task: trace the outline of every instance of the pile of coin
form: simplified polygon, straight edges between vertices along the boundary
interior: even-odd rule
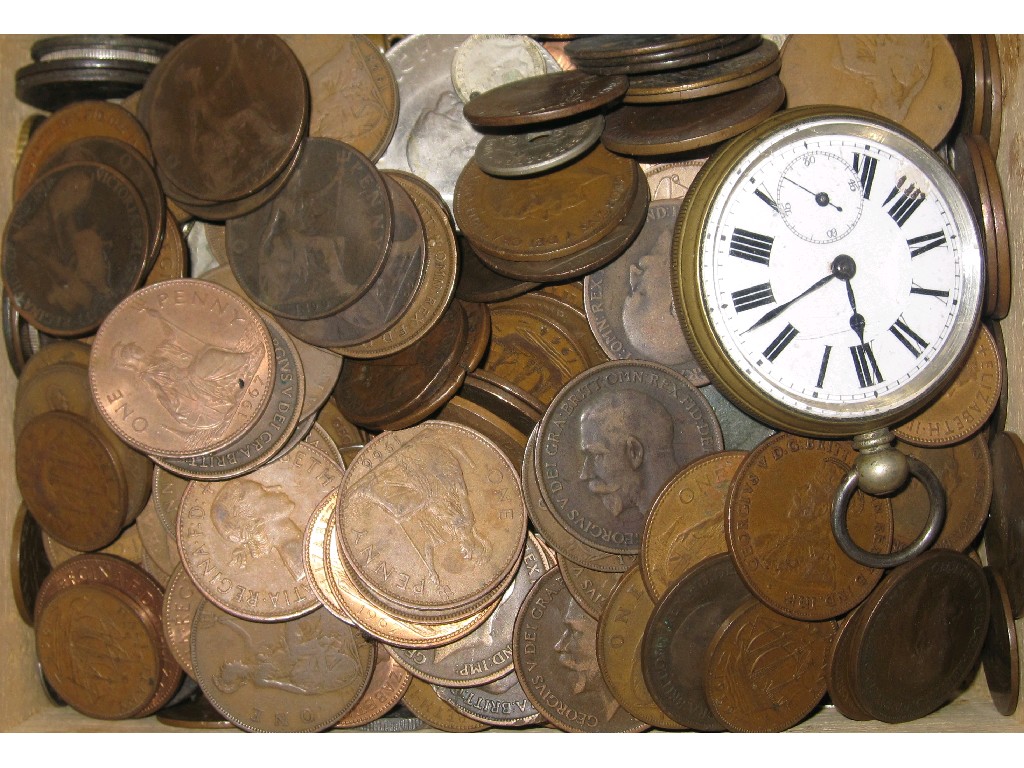
[[[1024,490],[1024,443],[1004,430],[1006,362],[997,323],[982,329],[964,369],[932,407],[895,430],[902,448],[933,468],[947,490],[947,516],[935,549],[888,573],[850,560],[830,531],[831,498],[854,459],[853,443],[778,433],[739,410],[713,387],[681,333],[669,282],[671,238],[700,156],[779,108],[787,50],[757,35],[591,37],[558,42],[578,71],[560,71],[549,49],[522,35],[408,36],[383,53],[365,36],[221,36],[190,37],[166,55],[129,112],[104,102],[66,107],[41,124],[28,144],[15,182],[41,213],[13,214],[4,241],[5,337],[19,380],[15,418],[18,481],[28,510],[17,535],[21,615],[34,624],[44,679],[64,701],[95,718],[157,716],[168,725],[271,731],[430,727],[455,732],[544,724],[566,731],[785,730],[829,703],[847,718],[901,722],[926,715],[953,698],[982,657],[998,712],[1013,713],[1019,689],[1014,618],[1024,612],[1019,499]],[[990,240],[990,317],[1004,317],[1010,298],[1005,216],[987,139],[968,134],[950,140],[951,156]],[[848,523],[853,540],[874,553],[904,548],[928,518],[926,494],[915,484],[890,499],[854,494]],[[39,296],[72,305],[97,293],[89,253],[133,230],[131,278],[93,321],[40,321]],[[101,166],[114,200],[148,201],[114,226],[75,197],[32,191],[52,175]],[[651,128],[674,109],[711,110],[722,121],[691,145],[678,136],[616,138],[615,120]],[[71,255],[18,283],[21,252],[36,229]],[[136,129],[131,165],[114,148]],[[666,163],[644,167],[634,157],[658,155]]]

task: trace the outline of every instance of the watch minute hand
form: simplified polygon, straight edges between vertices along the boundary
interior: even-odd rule
[[[795,297],[767,312],[743,333],[747,333],[766,324],[780,315],[793,304],[803,298],[822,287],[831,280],[835,278],[835,274],[829,274],[816,282]]]

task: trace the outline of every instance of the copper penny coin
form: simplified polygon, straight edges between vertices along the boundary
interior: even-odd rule
[[[482,731],[488,728],[485,724],[461,714],[458,710],[440,698],[429,683],[412,677],[401,702],[420,719],[428,725],[441,731],[453,733],[466,733]]]
[[[169,578],[164,595],[162,614],[163,630],[169,648],[176,661],[189,677],[195,677],[191,658],[190,641],[192,624],[196,613],[205,601],[203,594],[199,591],[180,562]]]
[[[649,204],[645,223],[639,235],[621,256],[603,268],[586,276],[584,282],[587,319],[595,337],[610,359],[642,359],[660,363],[680,372],[695,386],[704,386],[710,382],[695,358],[682,331],[672,295],[669,269],[672,238],[681,203],[674,201],[662,201]]]
[[[606,608],[609,596],[614,590],[621,580],[623,575],[618,573],[593,570],[569,561],[559,562],[565,584],[573,598],[591,617],[599,620]]]
[[[375,162],[384,153],[394,133],[398,119],[399,94],[395,75],[381,52],[366,35],[308,35],[290,34],[284,38],[305,70],[309,85],[311,104],[309,131],[311,136],[332,138],[348,143]]]
[[[957,117],[962,92],[960,68],[952,48],[944,35],[790,35],[782,51],[781,78],[786,90],[788,108],[811,104],[833,104],[870,110],[902,125],[933,147],[938,146],[946,136]]]
[[[378,645],[375,657],[375,663],[368,687],[356,704],[334,727],[343,729],[358,727],[378,719],[391,710],[398,704],[408,689],[412,676]]]
[[[717,35],[637,34],[608,34],[582,37],[568,42],[565,46],[566,53],[575,61],[599,63],[603,60],[632,56],[640,56],[684,50],[701,50],[718,46],[729,36]]]
[[[642,669],[647,688],[658,707],[679,724],[701,731],[722,731],[725,727],[712,712],[704,690],[707,651],[714,636],[725,619],[750,596],[730,557],[723,553],[700,561],[679,578],[656,604],[646,625],[642,650]]]
[[[668,71],[699,67],[706,64],[737,57],[755,48],[763,42],[761,35],[747,35],[723,36],[713,45],[696,46],[702,50],[689,49],[667,50],[661,52],[602,59],[599,63],[577,62],[578,69],[591,73],[608,75],[625,74],[631,77],[648,73]]]
[[[151,242],[146,209],[134,186],[120,173],[99,163],[77,162],[55,168],[39,176],[14,207],[4,232],[2,269],[5,288],[20,313],[39,329],[58,336],[82,336],[96,329],[110,311],[141,282]]]
[[[728,551],[725,533],[725,508],[731,483],[747,454],[741,451],[722,451],[696,460],[687,465],[666,483],[654,501],[644,529],[640,552],[641,573],[645,586],[656,602],[680,576],[705,558]]]
[[[445,702],[467,717],[487,725],[499,727],[514,727],[544,723],[545,719],[527,697],[516,673],[512,671],[503,677],[484,685],[464,688],[447,687],[438,685],[433,686],[435,693]]]
[[[246,293],[263,308],[286,319],[310,320],[331,315],[350,306],[366,293],[383,270],[394,232],[391,197],[380,173],[364,155],[343,142],[322,138],[305,139],[297,167],[280,193],[271,202],[240,218],[229,219],[226,227],[228,256],[233,272]]]
[[[1020,680],[1020,664],[1017,633],[1006,587],[999,572],[991,568],[983,568],[989,588],[991,606],[988,630],[981,654],[986,681],[995,707],[1003,716],[1011,716],[1016,710],[1019,696]]]
[[[621,705],[637,718],[655,727],[670,730],[677,730],[683,727],[666,714],[653,700],[645,682],[642,669],[642,649],[647,625],[654,605],[644,586],[638,567],[634,566],[624,574],[609,596],[606,608],[599,618],[597,637],[597,658],[604,680]],[[559,566],[565,572],[565,562]]]
[[[978,660],[989,626],[990,592],[982,567],[963,554],[933,549],[889,573],[862,608],[862,625],[853,643],[852,654],[855,658],[854,689],[857,699],[873,718],[890,723],[902,723],[925,716],[949,700],[957,693]]]
[[[622,75],[605,77],[573,71],[544,74],[512,82],[478,95],[466,103],[463,113],[468,122],[477,127],[495,127],[500,128],[531,125],[592,112],[620,101],[628,86],[628,80]]]
[[[710,405],[681,375],[658,364],[639,361],[612,361],[588,370],[567,383],[552,402],[540,426],[536,463],[543,497],[564,528],[596,549],[623,554],[638,554],[644,524],[654,500],[663,485],[688,462],[723,449],[722,436]]]
[[[526,446],[527,438],[524,433],[488,409],[460,396],[453,396],[437,415],[438,419],[454,422],[478,432],[492,441],[499,450],[504,455],[517,467],[521,466]]]
[[[893,429],[894,435],[905,442],[926,447],[951,445],[966,439],[979,431],[994,411],[999,399],[1004,372],[1000,366],[994,339],[990,330],[982,325],[964,365],[945,390],[924,410],[916,416]]]
[[[145,556],[144,565],[153,565],[146,568],[157,580],[165,588],[170,576],[180,563],[180,558],[175,538],[168,535],[155,511],[152,497],[134,521],[139,532]]]
[[[35,604],[40,586],[52,569],[44,548],[42,530],[23,502],[19,507],[14,523],[11,539],[10,571],[15,605],[22,620],[31,627],[33,623]]]
[[[265,186],[286,167],[308,129],[309,95],[307,79],[296,57],[281,39],[272,35],[199,35],[188,38],[162,59],[146,82],[140,104],[140,118],[149,133],[160,173],[189,197],[212,202],[232,201],[250,195]]]
[[[525,435],[529,434],[541,419],[545,409],[541,403],[524,391],[489,372],[481,370],[468,375],[459,391],[463,397],[491,411],[515,427]]]
[[[206,730],[221,729],[231,729],[235,727],[233,723],[225,719],[222,714],[215,709],[201,693],[197,698],[180,703],[163,709],[157,713],[156,718],[159,722],[172,727],[181,728]]]
[[[995,300],[987,316],[996,319],[1002,319],[1008,314],[1012,293],[1012,266],[1003,193],[995,160],[994,150],[986,140],[979,136],[967,136],[966,140],[980,162],[979,185],[982,190],[982,215],[979,222],[984,226],[986,240],[991,239],[991,250],[994,257],[995,270],[986,277],[996,282]]]
[[[853,667],[851,653],[852,641],[860,625],[858,617],[862,615],[859,608],[852,611],[840,625],[832,644],[826,673],[829,698],[838,711],[847,719],[863,721],[873,719],[864,710],[856,698],[853,688]]]
[[[935,472],[946,494],[946,520],[933,547],[964,552],[974,542],[985,523],[992,496],[992,466],[989,453],[987,435],[979,434],[966,441],[948,447],[924,448],[908,445],[900,445],[901,452],[919,459]],[[902,491],[891,497],[894,527],[893,551],[900,551],[910,545],[926,525],[929,511],[929,501],[927,492],[922,484],[912,481]]]
[[[697,149],[715,144],[737,135],[764,121],[782,105],[786,97],[786,92],[778,77],[772,76],[748,87],[690,102],[670,104],[625,106],[608,115],[601,143],[611,151],[631,156],[657,156]]]
[[[16,440],[15,471],[21,496],[45,531],[60,543],[80,551],[100,549],[110,544],[125,525],[127,509],[127,483],[123,468],[107,439],[83,417],[70,413],[54,411],[38,415],[28,422]]]
[[[535,292],[509,300],[508,304],[522,310],[535,315],[561,328],[580,344],[591,366],[608,361],[608,357],[593,335],[583,309],[578,307],[571,301],[558,298],[547,290],[543,292]]]
[[[137,716],[156,695],[161,668],[158,644],[149,626],[129,596],[111,587],[92,583],[71,585],[55,595],[36,617],[36,649],[45,677],[64,701],[87,716],[102,719],[123,719]]]
[[[651,200],[680,200],[684,199],[697,174],[707,160],[703,159],[691,159],[678,162],[656,164],[652,165],[641,163],[641,168],[647,178],[650,189]]]
[[[321,731],[331,727],[353,707],[366,689],[374,666],[375,645],[354,628],[340,621],[325,610],[317,610],[303,617],[282,623],[258,623],[245,621],[221,610],[211,602],[205,602],[197,613],[191,635],[193,669],[202,691],[218,711],[242,729],[252,732],[304,732]]]
[[[459,273],[455,293],[456,297],[467,301],[484,302],[495,302],[521,295],[538,287],[539,283],[508,278],[492,270],[483,263],[472,245],[464,235],[459,234],[458,239],[459,263]]]
[[[324,453],[301,441],[291,452],[245,476],[218,483],[192,482],[184,495],[179,516],[178,541],[184,567],[206,597],[227,612],[252,621],[280,621],[307,614],[320,605],[308,583],[302,557],[303,537],[308,521],[323,498],[340,485],[345,472]]]
[[[960,65],[962,88],[959,127],[959,134],[981,134],[985,103],[985,76],[984,69],[983,36],[979,34],[953,34],[946,36]]]
[[[856,460],[852,444],[847,441],[820,440],[778,433],[751,450],[732,482],[726,507],[726,533],[730,551],[740,573],[750,590],[778,613],[807,621],[817,621],[843,615],[862,601],[882,576],[882,569],[872,569],[854,562],[839,547],[831,531],[831,507],[836,488]],[[848,514],[851,536],[870,552],[888,553],[892,542],[892,517],[890,500],[857,492],[852,498]]]
[[[466,636],[448,644],[429,649],[419,649],[388,647],[388,652],[417,678],[437,685],[464,688],[484,685],[505,676],[513,670],[512,645],[514,623],[522,602],[533,585],[553,564],[549,562],[547,556],[531,535],[527,539],[522,559],[512,583],[504,593],[488,619]]]
[[[375,338],[394,326],[408,308],[423,277],[425,264],[425,233],[417,208],[399,181],[384,174],[383,178],[393,205],[393,220],[394,234],[381,273],[362,296],[346,309],[317,320],[282,320],[284,326],[300,338],[319,346],[332,347],[360,344]]]
[[[358,572],[359,579],[389,600],[403,606],[436,610],[456,609],[492,590],[513,570],[520,557],[526,536],[526,515],[516,469],[492,442],[470,429],[452,423],[433,421],[405,430],[385,433],[371,440],[345,476],[337,515],[338,537],[347,567]]]
[[[542,175],[516,179],[497,178],[484,173],[474,160],[467,164],[456,185],[453,212],[460,228],[478,251],[490,252],[501,258],[516,261],[544,261],[569,255],[594,244],[609,234],[625,216],[635,196],[640,174],[635,162],[618,156],[599,146],[571,164]]]
[[[994,155],[999,150],[1003,117],[1004,79],[996,35],[992,34],[981,35],[983,44],[982,49],[985,68],[985,94],[981,133],[987,138]]]
[[[93,100],[88,100],[70,104],[53,113],[35,129],[25,147],[14,173],[14,199],[19,200],[38,175],[42,166],[49,157],[65,145],[79,138],[103,136],[123,141],[139,151],[149,164],[153,162],[154,157],[148,136],[139,121],[124,108],[110,102]]]
[[[1009,281],[1009,266],[1006,260],[1006,250],[999,248],[999,240],[1005,241],[1005,221],[1003,221],[1003,238],[998,238],[992,194],[983,157],[987,153],[991,160],[991,151],[982,137],[973,135],[959,135],[949,151],[953,172],[963,188],[979,225],[983,239],[983,251],[986,273],[985,277],[983,315],[995,318],[1001,295],[1008,296],[1008,289],[1001,289],[1000,283]],[[1001,274],[1000,266],[1004,268],[1005,274]]]
[[[117,439],[102,420],[96,418],[97,414],[89,388],[87,367],[72,363],[59,362],[27,370],[19,379],[12,422],[14,437],[18,436],[30,420],[36,416],[51,411],[64,411],[84,417],[113,439]]]
[[[111,544],[97,551],[96,554],[106,554],[116,556],[133,563],[141,564],[143,556],[143,549],[138,529],[133,524],[126,527]],[[47,557],[54,568],[74,557],[84,554],[82,551],[73,549],[61,544],[44,531],[43,538],[43,544]]]
[[[353,458],[369,439],[368,435],[345,418],[330,397],[320,410],[316,422],[326,433],[343,457],[343,462],[346,467],[350,465]]]
[[[992,416],[990,417],[986,431],[990,439],[1005,429],[1008,412],[1009,390],[1008,380],[1009,375],[1003,377],[998,401]],[[992,333],[999,365],[1004,371],[1008,371],[1008,365],[1005,341],[1000,322],[996,320],[990,320],[985,324]]]
[[[724,621],[709,645],[704,688],[713,714],[731,731],[772,732],[785,730],[806,717],[826,694],[826,669],[829,652],[837,627],[833,621],[807,622],[780,615],[753,598],[749,598]]]
[[[187,488],[189,481],[174,474],[160,467],[156,467],[153,472],[152,491],[152,498],[156,514],[167,534],[176,540],[177,532],[177,522],[181,501]]]
[[[344,622],[351,624],[355,623],[336,594],[328,572],[330,568],[328,545],[328,536],[333,534],[334,524],[333,519],[337,494],[335,490],[320,502],[307,522],[303,537],[302,546],[303,563],[309,587],[326,609]]]
[[[1020,514],[1024,506],[1024,445],[1018,435],[1012,432],[1002,432],[994,437],[989,445],[992,463],[993,487],[992,500],[984,530],[984,540],[988,564],[1000,571],[1004,579],[1015,619],[1024,614],[1024,515]]]
[[[538,580],[526,597],[515,623],[513,645],[515,671],[527,696],[539,712],[555,727],[568,732],[637,732],[649,727],[622,707],[604,681],[597,658],[597,621],[585,613],[571,597],[558,568],[553,568]]]
[[[189,272],[188,253],[187,245],[180,229],[170,212],[165,213],[164,233],[161,244],[151,268],[146,276],[143,286],[148,286],[159,282],[187,277]]]

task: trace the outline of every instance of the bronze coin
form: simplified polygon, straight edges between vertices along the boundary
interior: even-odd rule
[[[413,677],[401,700],[417,717],[430,726],[444,732],[459,733],[477,732],[487,729],[486,725],[462,714],[452,706],[440,698],[429,683]]]
[[[1005,220],[1003,224],[1002,239],[997,234],[992,193],[983,157],[986,153],[991,161],[991,151],[982,137],[973,135],[959,135],[950,150],[951,164],[954,173],[964,190],[980,228],[983,239],[983,253],[985,260],[985,276],[983,316],[995,318],[1001,295],[1008,296],[1008,289],[1001,289],[1000,284],[1009,281],[1010,270],[1006,260],[1007,252],[999,247],[1000,240],[1005,241]],[[997,182],[995,190],[1000,191]],[[1001,274],[1001,265],[1005,274]]]
[[[982,49],[985,67],[985,89],[984,108],[980,133],[986,137],[994,155],[998,152],[1002,132],[1003,112],[1004,77],[1000,60],[996,35],[992,34],[982,35]]]
[[[981,566],[964,555],[946,550],[932,549],[889,573],[862,608],[862,625],[853,643],[852,654],[855,658],[854,689],[857,699],[873,718],[890,723],[906,722],[929,714],[954,696],[978,660],[988,627],[990,604],[989,588]]]
[[[198,729],[234,729],[234,724],[224,718],[201,693],[197,698],[180,703],[160,710],[156,715],[156,719],[165,725],[179,728]]]
[[[986,432],[990,440],[997,434],[1005,429],[1008,412],[1009,392],[1009,375],[1003,377],[998,401],[995,410],[989,420]],[[996,320],[986,321],[986,325],[992,334],[999,366],[1004,371],[1008,371],[1008,364],[1005,341],[1000,322]]]
[[[152,489],[152,497],[155,511],[166,533],[176,541],[178,516],[180,509],[181,500],[187,488],[189,481],[174,474],[160,467],[156,467],[153,474]]]
[[[559,563],[565,584],[573,598],[591,617],[599,621],[606,608],[609,596],[623,578],[623,574],[593,570],[569,561],[564,561]]]
[[[527,696],[539,712],[560,730],[572,732],[637,732],[649,727],[622,707],[604,681],[597,658],[597,621],[587,615],[571,597],[558,568],[552,568],[536,582],[524,601],[516,620],[513,639],[513,653],[516,674]]]
[[[981,655],[986,682],[995,707],[1003,716],[1011,716],[1017,709],[1020,685],[1020,665],[1017,633],[1006,587],[999,572],[991,568],[983,568],[989,588],[991,605],[989,625]]]
[[[851,656],[852,641],[860,625],[858,617],[862,615],[858,607],[841,623],[832,643],[826,674],[827,680],[827,689],[831,702],[843,716],[849,719],[862,721],[873,719],[864,710],[857,699],[853,687],[853,660]]]
[[[639,235],[621,256],[600,270],[587,275],[584,281],[587,318],[592,332],[610,359],[642,359],[660,363],[680,372],[695,386],[704,386],[710,382],[695,358],[682,331],[671,290],[670,267],[672,238],[681,203],[674,201],[660,201],[648,205],[646,221]]]
[[[435,610],[457,609],[490,591],[515,569],[524,545],[527,521],[516,469],[492,442],[470,429],[451,423],[435,421],[373,438],[345,476],[337,516],[337,533],[347,567],[358,573],[359,579],[397,605]]]
[[[310,136],[331,138],[346,142],[374,161],[380,158],[393,136],[398,120],[398,88],[394,73],[382,53],[366,35],[306,35],[290,34],[284,38],[306,71],[311,99]]]
[[[660,53],[666,51],[673,52],[682,50],[697,51],[720,46],[728,36],[720,35],[634,34],[602,34],[582,37],[568,42],[565,46],[566,53],[575,61],[599,63],[604,60],[632,56],[641,56]]]
[[[761,35],[747,35],[725,36],[714,46],[708,45],[702,50],[682,49],[674,51],[670,50],[656,53],[604,59],[599,63],[577,63],[578,69],[591,73],[608,75],[625,74],[631,77],[651,73],[678,70],[684,68],[693,68],[731,58],[739,57],[763,43]]]
[[[967,136],[966,141],[972,147],[980,163],[980,172],[978,176],[979,187],[982,191],[982,215],[979,220],[985,231],[986,242],[991,238],[991,248],[994,258],[995,272],[987,274],[987,280],[996,280],[995,300],[987,316],[996,319],[1002,319],[1008,314],[1012,293],[1012,264],[1003,193],[995,160],[995,149],[981,136]]]
[[[193,668],[202,691],[218,711],[242,729],[253,732],[302,732],[321,731],[331,727],[352,708],[367,688],[374,665],[375,646],[354,628],[340,621],[325,610],[318,610],[300,618],[281,623],[248,622],[224,612],[211,602],[205,602],[196,614],[191,635]]]
[[[486,408],[459,396],[453,396],[437,415],[438,419],[459,424],[478,432],[492,441],[502,454],[517,467],[521,466],[527,441],[526,435],[518,429]]]
[[[316,422],[327,434],[343,457],[343,463],[346,467],[350,465],[353,458],[369,439],[367,435],[345,418],[335,404],[332,399],[328,399],[318,414]]]
[[[336,594],[328,572],[331,566],[329,559],[329,535],[333,535],[334,526],[333,517],[336,506],[336,492],[332,492],[320,502],[307,522],[303,537],[302,546],[303,564],[309,587],[327,610],[346,623],[356,624]]]
[[[32,355],[31,346],[22,343],[22,333],[23,326],[30,327],[20,314],[8,295],[3,291],[2,296],[2,323],[5,345],[9,362],[12,370],[16,376],[20,376],[27,361]]]
[[[392,201],[382,175],[363,154],[343,142],[324,138],[305,139],[299,161],[287,184],[271,202],[242,217],[230,219],[226,227],[228,256],[233,272],[246,293],[260,306],[278,316],[298,320],[320,319],[351,306],[368,291],[383,270],[394,232]]]
[[[182,499],[178,525],[178,542],[184,567],[203,594],[223,610],[251,621],[280,621],[308,614],[320,605],[307,580],[302,557],[303,537],[308,521],[323,498],[340,485],[345,472],[324,453],[301,441],[291,452],[249,474],[224,482],[192,482]]]
[[[740,578],[730,557],[723,553],[700,561],[679,578],[656,604],[646,625],[642,651],[642,669],[647,688],[657,706],[678,723],[699,731],[721,731],[725,727],[711,710],[704,688],[707,651],[714,636],[723,622],[750,594]]]
[[[723,449],[722,436],[710,405],[680,374],[657,364],[639,361],[612,361],[588,370],[570,381],[552,402],[540,426],[536,464],[543,497],[564,528],[597,549],[622,554],[638,554],[645,520],[661,487],[686,464],[702,456]]]
[[[678,162],[656,164],[652,165],[641,163],[641,167],[648,181],[652,201],[661,200],[680,200],[684,199],[697,174],[707,160],[703,159],[691,159]]]
[[[983,41],[983,34],[951,34],[947,37],[960,66],[962,90],[959,125],[959,134],[981,134],[985,103],[985,83]]]
[[[88,100],[73,103],[53,113],[33,131],[14,173],[14,199],[19,200],[39,174],[42,164],[55,152],[65,145],[79,138],[105,136],[123,141],[139,151],[150,164],[154,161],[153,153],[147,133],[137,119],[122,107],[106,101]]]
[[[19,507],[14,523],[11,539],[10,569],[14,600],[19,616],[29,626],[33,625],[36,599],[40,586],[52,569],[43,544],[43,531],[23,502]]]
[[[608,361],[608,357],[592,333],[584,311],[570,302],[556,297],[548,290],[532,293],[511,299],[507,304],[542,318],[546,321],[556,325],[578,342],[591,366]],[[507,306],[503,303],[495,306]]]
[[[463,688],[481,686],[503,677],[513,671],[512,644],[514,623],[522,602],[533,585],[552,565],[532,535],[528,535],[523,557],[513,580],[486,621],[466,636],[448,644],[429,649],[418,649],[387,647],[388,652],[417,678],[437,685]]]
[[[516,673],[512,671],[503,677],[484,685],[465,688],[446,687],[438,685],[433,686],[435,693],[445,702],[467,717],[487,725],[499,727],[514,727],[528,725],[542,724],[546,721],[527,697]]]
[[[946,519],[933,547],[965,552],[975,540],[985,523],[992,496],[992,466],[989,453],[987,435],[979,434],[968,440],[949,447],[924,448],[900,444],[901,452],[919,459],[935,472],[943,487],[946,497]],[[912,481],[903,490],[891,497],[894,524],[893,551],[903,550],[914,541],[926,524],[929,511],[928,493],[920,483]]]
[[[308,129],[309,109],[308,83],[299,61],[283,41],[272,35],[199,35],[188,38],[162,59],[147,80],[140,105],[140,119],[149,132],[159,172],[172,184],[194,199],[213,202],[233,201],[251,194],[265,186],[285,168]]]
[[[394,708],[402,698],[408,689],[412,676],[378,645],[376,652],[376,660],[369,684],[363,695],[356,704],[334,727],[342,729],[354,728],[376,720]]]
[[[188,277],[189,270],[187,245],[179,227],[168,210],[165,214],[164,234],[159,250],[143,284],[143,287],[164,281]]]
[[[725,507],[731,483],[747,454],[740,451],[724,451],[700,458],[688,464],[666,483],[654,501],[644,529],[640,552],[641,573],[648,592],[655,601],[660,600],[668,588],[684,573],[706,558],[728,551],[725,533]]]
[[[851,442],[820,440],[778,433],[751,450],[732,482],[726,507],[726,536],[739,573],[753,593],[778,613],[807,621],[817,621],[843,615],[862,601],[882,576],[882,569],[872,569],[854,562],[838,547],[831,529],[832,501],[839,484],[856,460]],[[892,539],[892,514],[889,500],[856,492],[849,505],[848,518],[851,537],[870,552],[889,553]]]
[[[837,626],[833,621],[806,622],[780,615],[753,598],[748,598],[723,623],[709,644],[705,689],[709,705],[715,716],[731,731],[772,732],[785,730],[806,717],[824,697],[826,690],[826,669],[829,652]]]
[[[119,304],[98,332],[92,351],[90,375],[94,396],[101,413],[119,436],[138,450],[162,456],[188,456],[216,450],[234,441],[256,422],[270,399],[274,370],[273,345],[265,323],[247,304],[224,289],[199,280],[166,281],[137,291]]]
[[[514,385],[487,371],[479,370],[467,376],[459,391],[462,397],[492,412],[528,436],[543,416],[545,408],[538,400]]]
[[[165,588],[170,576],[180,563],[180,558],[175,538],[166,532],[155,510],[154,502],[151,497],[135,521],[142,542],[145,558],[143,562],[144,566],[155,566],[144,568]]]
[[[189,677],[195,677],[191,658],[190,641],[192,625],[195,615],[205,600],[180,562],[169,578],[164,595],[163,605],[161,614],[164,634],[169,648],[176,661]]]
[[[764,121],[784,103],[786,92],[778,77],[773,76],[745,88],[689,102],[668,104],[625,106],[609,114],[601,141],[610,151],[633,156],[657,156],[697,149],[715,144],[737,135]]]
[[[539,283],[508,278],[495,272],[484,264],[470,242],[460,233],[458,237],[459,265],[459,274],[455,292],[456,297],[464,300],[478,302],[497,302],[523,294],[536,288]]]
[[[988,520],[984,530],[984,540],[988,564],[1002,573],[1009,596],[1014,618],[1024,615],[1024,503],[1024,445],[1018,435],[1012,432],[1004,432],[995,436],[990,443],[990,452],[992,463],[993,491]]]
[[[45,366],[27,367],[18,382],[13,417],[13,431],[15,439],[19,436],[26,425],[32,418],[50,411],[60,411],[73,413],[87,419],[106,435],[116,438],[103,421],[98,418],[89,387],[87,367],[72,363],[57,362]]]
[[[2,268],[5,288],[19,312],[40,329],[58,336],[84,335],[96,329],[110,311],[141,282],[150,240],[146,209],[134,186],[122,174],[98,163],[78,162],[57,167],[39,177],[16,204],[4,231]]]
[[[81,552],[99,549],[110,544],[125,525],[128,499],[127,483],[123,468],[107,439],[84,418],[70,413],[52,411],[35,417],[26,425],[17,439],[15,454],[16,477],[21,495],[43,529],[58,542]]]
[[[1000,366],[994,339],[990,330],[982,325],[963,366],[945,390],[924,410],[911,419],[893,428],[896,437],[911,444],[927,447],[951,445],[966,439],[979,431],[994,411],[1000,395],[1002,378],[1006,375]]]
[[[408,308],[423,277],[425,262],[425,242],[423,225],[413,201],[398,181],[384,174],[383,178],[393,204],[393,218],[394,234],[381,273],[362,296],[346,309],[317,320],[282,320],[284,327],[308,342],[327,347],[354,345],[366,342],[382,334],[395,325]]]
[[[111,587],[92,583],[72,585],[57,593],[36,616],[36,649],[45,677],[64,701],[83,714],[100,719],[123,719],[137,716],[156,695],[161,666],[158,644],[147,623],[130,597]]]
[[[545,262],[523,262],[500,258],[492,254],[480,252],[480,258],[485,261],[488,267],[507,277],[547,283],[578,278],[601,268],[623,253],[639,234],[645,221],[649,199],[649,194],[645,184],[639,184],[631,205],[625,216],[608,236],[591,246],[566,256],[552,259]]]
[[[546,261],[571,255],[603,239],[626,216],[638,186],[639,170],[635,162],[618,156],[599,146],[571,164],[542,175],[518,179],[502,179],[485,174],[474,161],[468,162],[456,185],[453,211],[458,225],[476,249],[512,261]]]
[[[466,103],[463,113],[467,121],[474,126],[503,128],[530,125],[574,116],[594,111],[613,104],[623,97],[629,82],[623,75],[605,77],[572,71],[551,73],[515,81],[478,95]]]
[[[143,549],[138,529],[133,524],[126,527],[111,544],[97,551],[96,554],[106,554],[116,556],[136,564],[141,564],[143,556]],[[85,554],[81,551],[72,549],[61,544],[44,531],[44,539],[43,543],[47,557],[54,568],[74,557]]]
[[[644,586],[638,566],[634,566],[624,574],[609,596],[606,608],[598,620],[597,643],[597,657],[604,680],[621,705],[637,718],[655,727],[670,730],[677,730],[683,727],[667,715],[653,700],[645,682],[642,669],[642,649],[648,620],[655,607]],[[559,566],[566,574],[566,563]]]

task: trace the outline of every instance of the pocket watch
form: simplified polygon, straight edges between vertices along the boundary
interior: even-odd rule
[[[724,393],[757,418],[786,431],[818,437],[861,437],[874,461],[860,469],[859,487],[872,493],[892,492],[918,465],[894,458],[878,432],[922,409],[946,387],[966,358],[980,321],[984,268],[978,229],[965,196],[950,170],[928,146],[903,128],[876,115],[850,108],[813,106],[786,110],[732,141],[706,163],[691,186],[678,218],[673,245],[673,292],[682,326],[699,361]],[[878,451],[889,457],[878,467]]]

